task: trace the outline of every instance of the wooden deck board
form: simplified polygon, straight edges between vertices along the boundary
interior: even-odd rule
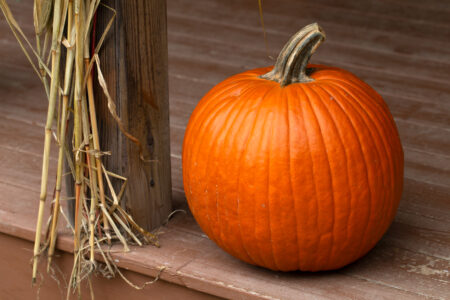
[[[128,254],[117,254],[121,266],[154,277],[160,264],[169,267],[161,279],[208,293],[230,298],[250,298],[377,299],[418,299],[422,298],[445,299],[450,295],[450,88],[450,39],[449,5],[443,1],[400,0],[351,2],[342,0],[295,1],[291,0],[263,1],[268,45],[266,50],[259,21],[257,2],[250,0],[195,0],[169,0],[168,4],[169,64],[173,197],[177,207],[187,209],[183,193],[181,166],[181,144],[188,119],[196,104],[209,89],[228,76],[248,69],[273,64],[267,54],[275,56],[290,35],[309,22],[318,21],[327,33],[327,40],[313,58],[313,62],[342,67],[356,74],[374,87],[383,97],[389,106],[398,126],[405,152],[405,183],[403,197],[395,221],[383,239],[366,257],[339,271],[314,274],[297,272],[278,273],[251,266],[234,259],[220,249],[204,235],[190,215],[180,214],[174,218],[161,236],[162,249],[147,247]],[[46,105],[43,90],[1,15],[0,20],[0,158],[0,232],[32,240],[39,190],[43,134]],[[25,1],[8,1],[28,36],[34,31],[31,25],[32,7]],[[58,245],[62,250],[71,251],[70,236],[62,236]],[[49,192],[51,196],[55,167],[52,163]],[[55,162],[56,150],[51,161]]]

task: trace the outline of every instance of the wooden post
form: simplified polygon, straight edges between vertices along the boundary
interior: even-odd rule
[[[117,111],[125,126],[130,133],[140,140],[143,146],[143,157],[153,162],[143,162],[139,156],[139,148],[122,134],[108,111],[106,99],[99,85],[95,85],[95,92],[101,149],[112,152],[112,156],[102,156],[107,169],[128,178],[126,193],[123,201],[136,222],[146,229],[151,230],[164,222],[171,211],[170,139],[169,128],[167,29],[166,20],[166,0],[108,0],[101,2],[117,10],[116,19],[99,54],[102,68],[110,93],[117,106]],[[97,41],[113,14],[112,11],[101,5],[98,11],[96,30]],[[122,182],[114,181],[117,192]]]

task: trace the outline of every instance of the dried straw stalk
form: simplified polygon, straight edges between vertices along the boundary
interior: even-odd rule
[[[42,225],[42,221],[44,212],[45,202],[47,195],[48,171],[52,131],[52,127],[54,118],[54,113],[58,94],[59,82],[60,61],[61,49],[61,44],[59,39],[61,26],[61,0],[55,0],[54,5],[53,16],[52,44],[51,49],[52,65],[51,72],[51,79],[47,117],[45,128],[45,136],[43,158],[41,181],[40,200],[36,230],[33,261],[32,282],[35,283],[37,273],[38,257],[40,253],[40,244]]]
[[[60,122],[59,127],[59,142],[58,161],[55,194],[55,201],[53,210],[52,221],[50,232],[50,242],[48,254],[48,265],[47,270],[49,270],[54,252],[56,240],[56,229],[58,220],[60,205],[62,178],[64,159],[66,130],[68,111],[70,88],[72,77],[74,54],[74,50],[72,46],[75,41],[72,33],[73,23],[73,1],[69,1],[68,5],[67,24],[67,38],[68,44],[66,45],[67,50],[64,83],[62,94],[62,105]]]

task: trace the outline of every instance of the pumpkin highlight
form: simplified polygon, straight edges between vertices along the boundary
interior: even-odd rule
[[[294,270],[313,271],[337,269],[357,260],[375,246],[391,224],[401,197],[403,181],[403,151],[394,121],[383,99],[368,85],[346,70],[320,65],[308,65],[309,58],[326,36],[317,24],[311,24],[295,34],[282,50],[274,67],[256,69],[235,75],[218,84],[202,98],[191,117],[184,138],[182,159],[184,188],[190,209],[203,231],[224,250],[243,261],[274,270],[290,271]]]

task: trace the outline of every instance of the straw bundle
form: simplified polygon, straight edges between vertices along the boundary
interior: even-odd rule
[[[100,0],[34,0],[34,21],[36,45],[33,47],[14,18],[5,0],[0,0],[0,7],[12,31],[30,63],[42,82],[48,98],[48,110],[45,128],[40,200],[36,230],[33,261],[32,282],[36,283],[38,261],[42,254],[46,253],[48,257],[47,270],[50,270],[54,253],[59,215],[66,217],[61,207],[61,191],[63,176],[72,176],[75,183],[75,215],[72,229],[74,237],[74,265],[68,289],[68,298],[71,291],[79,290],[80,282],[99,268],[94,255],[99,254],[105,263],[103,273],[107,276],[114,276],[118,271],[105,246],[115,241],[122,243],[124,251],[128,251],[130,243],[141,245],[148,243],[158,245],[156,236],[143,230],[120,205],[121,199],[126,187],[127,179],[119,175],[107,171],[102,164],[102,156],[110,154],[100,149],[93,89],[94,79],[92,70],[95,66],[98,81],[108,100],[108,106],[121,131],[133,142],[141,147],[140,142],[126,131],[119,117],[115,111],[115,105],[108,92],[108,88],[103,77],[98,57],[98,53],[105,37],[114,20],[116,11],[102,4],[102,9],[108,9],[111,14],[111,20],[96,45],[92,45],[92,30],[96,12],[100,5]],[[41,242],[44,209],[47,196],[49,159],[52,137],[54,137],[59,148],[55,191],[50,218],[45,241]],[[124,181],[119,192],[115,192],[111,183],[111,177]],[[63,167],[65,161],[71,171],[63,175]],[[73,136],[68,136],[68,126],[73,126]],[[65,54],[65,63],[61,61],[61,53]]]

